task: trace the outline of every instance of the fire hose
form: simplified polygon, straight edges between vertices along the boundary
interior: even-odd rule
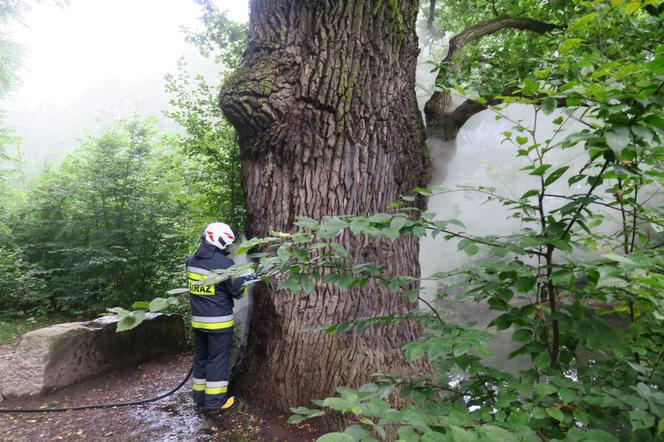
[[[189,370],[185,378],[174,388],[167,392],[152,398],[140,400],[123,402],[75,406],[54,408],[0,408],[0,413],[29,413],[52,412],[62,412],[76,410],[98,409],[119,407],[141,405],[147,403],[154,402],[169,396],[173,394],[183,386],[192,375],[193,365]]]
[[[33,413],[56,412],[62,412],[79,410],[100,409],[130,406],[135,406],[158,401],[171,395],[178,391],[188,381],[192,374],[193,370],[193,364],[182,381],[175,387],[167,392],[152,398],[130,401],[112,403],[96,404],[64,407],[28,408],[0,408],[0,413]],[[232,380],[243,359],[245,351],[248,334],[248,327],[244,326],[243,330],[238,358],[231,370],[230,378]],[[253,304],[253,297],[251,291],[247,292],[248,302],[248,313],[247,324],[250,323]]]

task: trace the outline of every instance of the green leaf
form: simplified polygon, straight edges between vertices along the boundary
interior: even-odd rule
[[[620,399],[623,403],[627,404],[630,408],[635,409],[639,409],[643,410],[648,408],[648,404],[645,400],[640,397],[633,395],[627,395],[623,394]]]
[[[578,46],[583,42],[583,40],[579,38],[569,38],[571,39],[564,40],[558,47],[558,52],[561,54],[565,53]]]
[[[313,293],[314,289],[314,285],[311,279],[305,275],[302,275],[301,278],[300,283],[302,287],[307,294],[309,294]]]
[[[351,222],[350,227],[351,232],[355,235],[359,235],[359,234],[367,232],[370,226],[369,222],[363,219],[356,219]]]
[[[553,418],[560,422],[563,422],[565,418],[564,414],[560,409],[553,407],[550,407],[546,408],[546,413]]]
[[[658,115],[649,115],[649,116],[645,118],[646,124],[649,126],[651,126],[659,128],[664,128],[664,117],[662,117]]]
[[[390,228],[395,230],[398,231],[405,225],[406,225],[409,220],[405,217],[401,216],[395,216],[392,220],[390,224]]]
[[[163,298],[154,298],[149,304],[149,308],[150,312],[156,312],[161,311],[167,308],[169,304],[167,299]]]
[[[574,409],[573,414],[574,418],[579,422],[584,425],[588,425],[590,421],[590,418],[587,413],[580,409]]]
[[[569,168],[569,166],[563,166],[559,168],[550,173],[546,178],[544,182],[545,186],[548,186],[552,184],[560,178]]]
[[[573,248],[569,241],[561,239],[555,239],[557,240],[553,240],[549,241],[550,243],[551,244],[560,250],[567,252],[572,252]]]
[[[349,401],[346,400],[339,397],[328,397],[323,400],[323,406],[333,409],[337,411],[343,411],[347,409],[351,405]]]
[[[559,388],[554,385],[546,383],[538,383],[534,385],[534,386],[538,394],[545,396],[551,395],[557,392]]]
[[[480,427],[479,432],[481,435],[485,437],[487,441],[502,442],[516,442],[522,440],[514,434],[502,428],[492,425],[485,424]]]
[[[410,361],[414,361],[419,359],[424,356],[426,350],[426,346],[422,343],[417,342],[413,342],[405,345],[404,347],[407,359]]]
[[[520,198],[522,200],[524,200],[530,198],[530,197],[538,195],[540,191],[539,189],[531,189],[523,194]]]
[[[432,190],[431,190],[427,188],[416,187],[413,191],[423,196],[430,196],[433,194]]]
[[[642,1],[633,1],[631,2],[625,6],[625,11],[627,14],[631,14],[640,9],[642,5]]]
[[[520,292],[527,293],[534,288],[537,281],[537,278],[533,276],[524,276],[518,278],[516,282],[516,287]]]
[[[467,228],[465,224],[461,221],[457,219],[448,219],[447,222],[451,224],[453,224],[465,229],[466,228]]]
[[[150,302],[144,301],[137,301],[132,304],[132,309],[149,309]]]
[[[398,428],[399,441],[408,442],[419,442],[420,438],[414,430],[410,427],[406,426],[403,426]]]
[[[278,290],[284,290],[293,291],[297,290],[299,286],[299,282],[298,275],[291,275],[288,279],[279,282],[278,286]]]
[[[525,342],[529,341],[532,337],[532,331],[528,329],[519,329],[514,332],[511,339],[517,342]]]
[[[565,388],[563,388],[558,391],[558,394],[560,398],[565,404],[569,404],[575,400],[577,396],[575,392],[572,390]]]
[[[544,369],[550,366],[551,362],[551,360],[548,354],[544,352],[542,352],[538,356],[537,355],[533,361],[536,367],[540,369]]]
[[[576,19],[572,25],[572,27],[576,27],[594,20],[598,17],[598,13],[597,12],[594,12],[587,14]]]
[[[592,429],[592,430],[587,431],[585,435],[586,439],[585,440],[589,442],[619,442],[619,440],[612,435],[604,431]]]
[[[524,95],[532,95],[536,94],[539,89],[539,85],[538,85],[537,81],[530,77],[526,77],[523,83],[522,91]],[[518,136],[517,139],[518,141]]]
[[[568,179],[568,185],[570,185],[570,186],[582,180],[587,176],[583,174],[578,174],[573,176]]]
[[[345,429],[344,433],[352,437],[353,437],[353,439],[358,441],[363,439],[369,436],[369,432],[366,429],[359,425],[352,425]]]
[[[319,223],[315,220],[311,218],[304,216],[298,216],[296,221],[293,223],[297,226],[310,229],[317,228]]]
[[[292,412],[296,414],[292,416],[288,419],[288,423],[298,423],[308,418],[317,417],[325,415],[325,411],[318,409],[312,409],[300,406],[301,407],[290,408],[291,413]]]
[[[474,244],[470,244],[463,248],[465,253],[469,256],[472,256],[478,253],[479,251],[479,247]]]
[[[542,111],[545,115],[549,115],[554,112],[557,107],[557,100],[552,97],[548,97],[542,101],[541,107]]]
[[[126,331],[134,328],[142,323],[144,319],[145,315],[145,311],[137,310],[120,317],[116,327],[116,331],[119,332]]]
[[[379,224],[386,223],[387,221],[391,221],[393,215],[384,213],[377,213],[379,214],[372,215],[368,220],[369,222]]]
[[[539,176],[544,175],[544,174],[548,169],[552,167],[552,165],[550,164],[542,164],[542,165],[536,168],[531,172],[528,174],[531,175]]]
[[[303,415],[293,415],[288,418],[287,423],[292,424],[298,424],[303,421],[309,418],[309,416]]]
[[[281,245],[278,249],[277,252],[277,256],[283,261],[281,262],[286,262],[290,259],[291,255],[291,251],[289,247],[285,245]]]
[[[645,64],[646,68],[653,72],[659,73],[664,71],[664,56],[660,56]]]
[[[320,238],[331,238],[337,236],[339,232],[348,226],[348,223],[338,217],[325,217],[324,222],[320,225],[318,234]]]
[[[331,244],[330,242],[330,247],[340,256],[344,258],[348,257],[349,255],[348,251],[346,249],[342,244],[333,242]]]
[[[602,256],[606,257],[605,258],[618,262],[622,264],[628,264],[626,265],[636,266],[637,264],[633,261],[625,256],[613,253],[610,253]]]
[[[347,290],[351,288],[356,282],[355,278],[353,278],[350,274],[346,273],[340,275],[336,282],[339,287],[343,290]]]
[[[470,349],[470,345],[469,345],[465,343],[461,343],[463,344],[459,344],[454,347],[453,352],[454,357],[459,357],[467,353]]]
[[[106,310],[120,317],[124,316],[130,313],[131,312],[127,310],[120,307],[114,307],[112,308],[107,308]]]
[[[631,411],[628,413],[631,427],[635,431],[645,429],[649,429],[655,425],[655,417],[649,413],[641,410],[637,410],[635,411]]]
[[[510,318],[509,314],[504,314],[497,317],[492,321],[490,322],[489,326],[495,326],[498,331],[504,330],[510,327],[512,323],[512,321]]]
[[[529,141],[529,137],[525,136],[517,136],[516,139],[517,144],[521,145],[525,145]]]
[[[494,296],[490,298],[489,297],[488,304],[492,311],[493,310],[502,311],[507,311],[509,310],[509,306],[507,302],[503,299],[497,296]]]
[[[624,126],[616,126],[609,130],[604,134],[607,144],[613,150],[616,152],[619,152],[629,145],[630,141],[630,132],[628,127]]]
[[[457,426],[451,425],[450,428],[452,436],[452,440],[455,442],[474,442],[478,440],[474,433]]]
[[[546,68],[542,69],[538,69],[534,71],[534,73],[536,77],[541,79],[545,79],[549,76],[552,71],[552,66],[547,66]]]
[[[648,372],[645,367],[644,367],[640,364],[636,364],[629,361],[625,361],[631,368],[640,374],[646,376],[648,375]]]

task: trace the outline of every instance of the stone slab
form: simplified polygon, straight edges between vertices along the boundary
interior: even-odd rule
[[[8,398],[40,395],[113,370],[134,366],[143,362],[180,351],[185,343],[184,325],[179,317],[156,314],[147,314],[144,322],[134,329],[123,332],[116,332],[117,317],[104,317],[93,321],[58,324],[29,332],[22,336],[10,360],[3,365],[0,375],[0,395]]]

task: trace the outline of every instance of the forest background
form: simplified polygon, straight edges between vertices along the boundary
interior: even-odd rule
[[[491,106],[497,119],[508,119],[514,126],[500,134],[535,185],[516,197],[480,185],[446,190],[417,188],[394,203],[387,213],[298,220],[298,230],[253,239],[242,248],[263,247],[254,262],[220,275],[219,279],[250,271],[278,292],[313,294],[324,284],[346,291],[377,284],[426,308],[405,314],[376,315],[329,325],[323,332],[358,335],[411,321],[422,324],[423,335],[403,346],[408,361],[423,369],[410,378],[387,372],[365,386],[339,387],[337,396],[314,402],[317,408],[296,407],[293,422],[324,416],[344,416],[345,429],[320,440],[419,440],[659,440],[664,432],[663,354],[664,278],[661,206],[664,60],[661,1],[475,1],[423,2],[419,7],[423,42],[456,36],[433,52],[437,90],[425,108],[428,137],[450,141],[469,116]],[[218,86],[191,75],[183,68],[165,79],[174,108],[166,113],[186,130],[180,135],[159,134],[150,121],[131,118],[113,124],[103,135],[90,138],[59,166],[46,170],[23,188],[9,184],[19,168],[4,171],[2,226],[2,273],[14,277],[3,281],[0,309],[13,317],[59,313],[78,318],[101,313],[109,305],[157,310],[173,305],[168,301],[145,303],[182,283],[179,268],[205,220],[220,217],[242,227],[244,210],[238,174],[239,151],[232,128],[217,109]],[[354,262],[339,235],[385,240],[441,235],[455,243],[459,252],[474,257],[470,265],[424,277],[436,283],[435,301],[421,296],[419,275],[393,275],[380,265]],[[461,219],[439,219],[416,203],[423,198],[458,192],[476,192],[503,206],[521,228],[510,235],[480,235],[468,230]],[[526,357],[523,369],[512,373],[484,363],[492,333],[442,319],[440,305],[460,299],[483,303],[497,315],[489,325],[492,331],[511,330],[515,347],[508,357]],[[205,32],[187,36],[205,54],[224,63],[221,78],[236,67],[246,40],[244,26],[231,23],[210,3],[203,1]],[[559,152],[581,148],[583,162],[561,162]],[[529,118],[515,118],[508,112],[512,104],[530,108]],[[560,128],[542,139],[536,127],[545,120]],[[448,109],[451,91],[466,100],[458,109]],[[448,118],[446,126],[431,125],[440,110]],[[394,18],[397,31],[404,32],[404,19]],[[390,40],[400,47],[403,36],[398,33]],[[394,14],[403,3],[390,1]],[[409,400],[395,402],[396,393]]]
[[[92,129],[76,148],[59,161],[46,162],[38,174],[30,173],[36,164],[21,154],[20,143],[9,127],[3,127],[0,205],[0,265],[4,276],[0,284],[0,326],[3,341],[12,341],[16,333],[45,323],[68,318],[89,318],[101,314],[110,306],[130,307],[136,300],[149,300],[182,283],[183,260],[198,242],[202,228],[211,220],[223,219],[241,232],[243,224],[243,200],[239,183],[238,151],[233,130],[223,119],[216,103],[216,96],[223,71],[232,66],[237,50],[229,57],[204,36],[192,34],[183,29],[182,37],[199,49],[209,65],[219,65],[217,83],[209,84],[201,72],[191,72],[183,59],[175,72],[165,73],[162,85],[171,100],[161,115],[145,118],[128,108],[125,116],[108,123],[97,135]],[[3,95],[10,93],[20,71],[20,50],[6,35],[3,41]],[[236,30],[220,39],[243,40],[242,26],[230,24],[212,2],[199,2],[203,25],[210,29],[217,24],[235,26]],[[29,4],[7,2],[2,12],[5,24],[16,18]],[[159,129],[158,119],[169,120],[181,128],[178,132]]]

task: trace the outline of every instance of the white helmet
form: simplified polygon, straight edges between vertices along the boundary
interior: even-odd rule
[[[234,234],[230,227],[227,224],[219,222],[215,222],[208,225],[204,233],[204,240],[208,243],[222,250],[234,242],[235,238]]]

